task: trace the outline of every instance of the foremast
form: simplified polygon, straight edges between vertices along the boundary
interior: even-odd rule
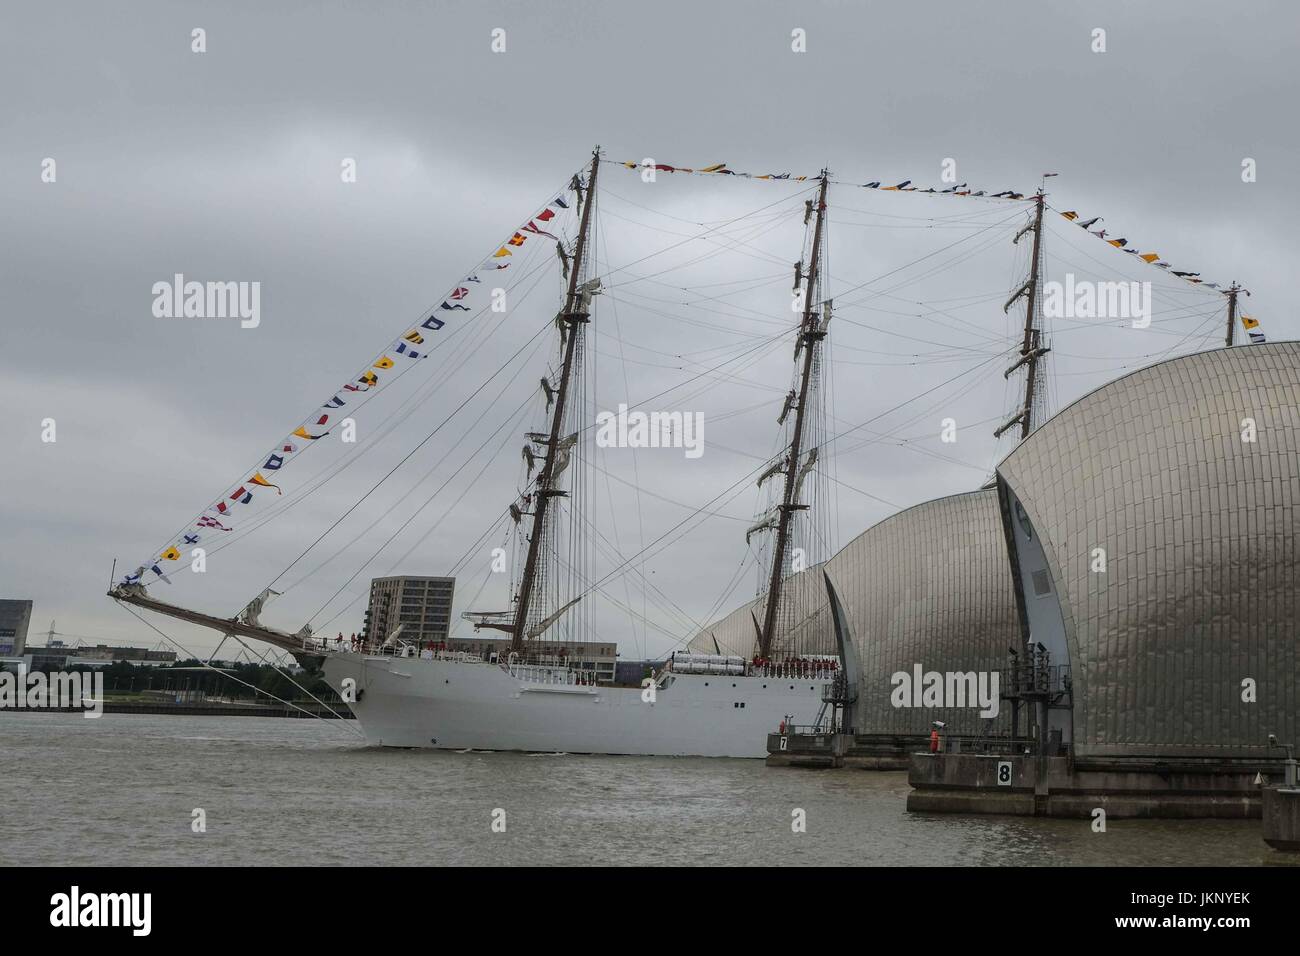
[[[758,636],[758,658],[769,658],[778,627],[783,584],[790,545],[792,516],[798,511],[807,510],[808,506],[800,501],[804,474],[815,462],[816,448],[812,449],[805,462],[803,452],[806,417],[815,357],[826,334],[829,315],[819,318],[819,297],[828,172],[822,170],[815,212],[816,219],[809,265],[804,281],[804,306],[798,333],[797,354],[803,353],[797,395],[792,392],[782,413],[781,421],[792,409],[795,415],[791,440],[784,463],[781,501],[777,504],[776,529],[764,617]]]
[[[566,494],[556,487],[556,479],[569,458],[563,430],[575,369],[575,357],[583,328],[590,320],[590,290],[583,285],[599,165],[599,147],[593,153],[585,196],[582,207],[579,231],[569,269],[568,285],[564,309],[555,319],[561,330],[563,357],[559,382],[554,388],[554,401],[549,430],[544,441],[546,450],[540,473],[534,487],[532,512],[519,512],[532,517],[524,569],[517,594],[512,623],[487,625],[510,633],[512,650],[522,652],[524,643],[530,636],[528,624],[541,566],[543,542],[547,535],[551,499]],[[533,629],[539,633],[558,616],[558,612]]]

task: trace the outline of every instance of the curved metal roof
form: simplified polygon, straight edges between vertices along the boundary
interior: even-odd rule
[[[1214,350],[1175,358],[1128,374],[1082,397],[1034,431],[997,469],[1004,491],[1020,501],[1042,547],[1062,620],[1074,686],[1074,740],[1077,755],[1244,756],[1261,754],[1270,732],[1296,743],[1300,672],[1296,633],[1300,566],[1297,509],[1300,505],[1300,342],[1281,342]]]

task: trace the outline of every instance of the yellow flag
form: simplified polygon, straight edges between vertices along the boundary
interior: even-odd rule
[[[375,363],[372,367],[384,370],[392,368],[394,364],[393,360],[385,356]]]
[[[249,479],[250,483],[256,484],[264,487],[275,488],[278,493],[282,494],[282,492],[278,486],[266,480],[259,471]]]
[[[424,338],[416,331],[413,330],[402,337],[406,340],[414,344],[421,344],[424,342]]]
[[[726,164],[724,162],[703,168],[697,171],[704,173],[713,173],[725,168]]]
[[[1259,326],[1259,322],[1248,316],[1243,314],[1241,318],[1243,326],[1246,330],[1253,329]]]
[[[1155,262],[1159,257],[1159,253],[1148,253],[1140,255],[1140,258],[1149,263]]]
[[[511,251],[504,246],[503,246],[492,256],[495,258],[507,256],[511,256],[512,255]]]
[[[161,557],[166,560],[175,561],[180,559],[180,553],[178,549],[173,546],[168,548],[162,553]]]
[[[1077,212],[1073,211],[1067,211],[1060,214],[1068,220],[1074,221],[1078,216]]]

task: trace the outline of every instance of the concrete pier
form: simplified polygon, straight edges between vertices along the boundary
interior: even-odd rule
[[[910,757],[909,782],[913,788],[906,803],[909,811],[1088,818],[1100,807],[1111,818],[1259,818],[1262,812],[1261,787],[1254,782],[1260,765],[1231,765],[1159,760],[1073,761],[1068,757],[1007,754],[915,753]]]
[[[1263,840],[1274,849],[1300,853],[1300,788],[1283,786],[1279,787],[1266,787],[1263,791],[1262,809],[1263,813]]]
[[[925,738],[912,735],[858,735],[838,734],[774,733],[768,735],[766,766],[773,767],[850,768],[873,770],[906,770],[909,766],[909,754],[925,745]]]

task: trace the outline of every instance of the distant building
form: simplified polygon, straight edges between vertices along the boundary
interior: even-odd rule
[[[18,657],[23,655],[33,606],[32,600],[0,600],[0,656]]]
[[[448,638],[455,581],[455,577],[394,576],[372,579],[369,605],[366,613],[364,634],[372,641],[383,641],[400,625],[404,625],[400,638],[414,643],[445,642]]]
[[[82,645],[72,646],[56,640],[44,646],[35,645],[26,648],[31,657],[31,667],[35,670],[61,669],[72,666],[99,666],[121,661],[142,665],[154,666],[174,663],[177,655],[175,651],[100,644],[94,646]]]

